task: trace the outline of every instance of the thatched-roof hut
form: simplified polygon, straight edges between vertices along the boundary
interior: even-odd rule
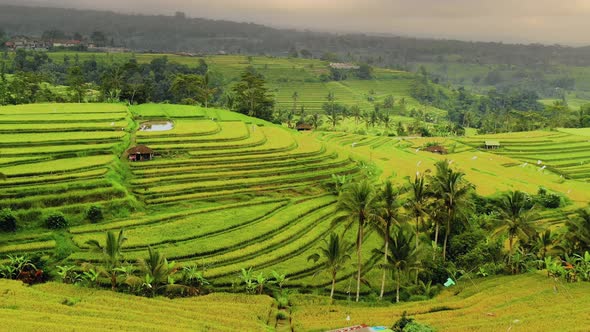
[[[423,151],[431,152],[431,153],[446,154],[448,153],[445,147],[438,145],[432,145],[423,149]]]
[[[126,151],[127,155],[128,155],[129,161],[141,161],[152,160],[154,155],[154,151],[148,147],[144,145],[138,145],[136,146],[131,148]]]

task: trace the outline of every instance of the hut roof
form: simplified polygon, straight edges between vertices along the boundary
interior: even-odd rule
[[[297,124],[296,129],[299,130],[310,130],[314,128],[309,124],[303,123],[299,123],[301,124]]]
[[[446,154],[447,152],[446,148],[442,146],[437,145],[433,145],[425,148],[422,150],[427,151],[433,153]]]
[[[131,148],[127,150],[127,153],[130,154],[153,154],[153,150],[144,145],[138,145],[136,146]]]
[[[500,146],[500,141],[496,140],[486,140],[485,143],[486,146]]]

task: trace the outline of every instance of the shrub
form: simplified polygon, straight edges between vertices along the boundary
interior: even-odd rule
[[[555,208],[559,208],[561,205],[561,198],[559,195],[552,193],[547,193],[549,194],[538,195],[535,197],[535,201],[539,204],[546,208],[555,209]]]
[[[277,312],[276,318],[279,320],[284,320],[288,319],[288,315],[285,311],[281,310]]]
[[[16,218],[13,213],[12,210],[8,209],[2,209],[4,210],[0,210],[0,231],[5,232],[12,232],[16,231],[17,227],[17,223]]]
[[[403,330],[405,332],[434,332],[435,330],[429,326],[427,325],[414,322],[410,322],[412,323],[407,324]]]
[[[427,325],[421,324],[414,321],[415,318],[407,317],[407,313],[408,312],[404,311],[401,318],[393,324],[392,330],[396,332],[434,332],[435,330]]]
[[[406,326],[414,321],[414,319],[409,317],[407,317],[407,313],[408,312],[404,311],[401,317],[396,321],[392,327],[392,330],[396,332],[403,332]]]
[[[47,217],[45,221],[45,224],[48,229],[62,229],[67,228],[68,224],[68,223],[64,215],[60,213],[56,213]]]
[[[92,223],[96,223],[102,220],[103,220],[103,216],[101,206],[91,205],[86,214],[86,218]]]

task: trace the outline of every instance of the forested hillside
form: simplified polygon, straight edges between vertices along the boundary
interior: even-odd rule
[[[287,55],[292,50],[298,51],[303,56],[320,56],[363,59],[380,65],[405,67],[416,62],[450,62],[480,64],[500,64],[534,66],[555,64],[574,65],[590,65],[590,48],[577,48],[554,45],[513,45],[500,43],[470,42],[356,34],[336,34],[276,29],[255,24],[192,18],[180,13],[174,16],[145,16],[96,11],[0,5],[0,28],[12,35],[41,35],[46,30],[59,30],[69,34],[79,33],[88,37],[95,31],[105,32],[108,42],[112,39],[114,44],[139,50],[200,52],[209,53],[222,50],[233,53]]]

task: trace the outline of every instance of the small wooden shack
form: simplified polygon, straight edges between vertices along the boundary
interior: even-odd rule
[[[486,140],[484,143],[485,150],[486,149],[499,149],[500,147],[500,142],[497,140]]]
[[[310,125],[305,123],[299,123],[301,124],[297,124],[296,129],[298,131],[309,131],[313,129],[314,128]]]
[[[423,149],[423,151],[440,154],[447,154],[447,151],[445,147],[438,145],[431,145],[433,146],[429,146]]]
[[[152,160],[154,155],[154,154],[153,150],[144,145],[138,145],[136,146],[131,148],[126,151],[129,161],[143,161]]]

